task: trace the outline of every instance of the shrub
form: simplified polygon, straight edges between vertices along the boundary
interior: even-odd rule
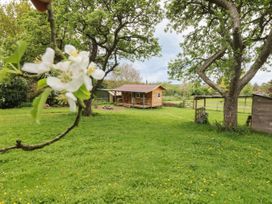
[[[13,77],[4,82],[0,82],[0,107],[1,109],[18,107],[19,106],[24,102],[26,102],[27,96],[27,92],[28,88],[27,81],[21,77]]]

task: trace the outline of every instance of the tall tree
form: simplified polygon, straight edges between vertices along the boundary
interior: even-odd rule
[[[141,82],[142,79],[140,73],[137,69],[134,68],[132,64],[125,64],[123,65],[122,65],[117,68],[109,75],[109,79],[111,80],[118,81],[128,82],[137,83]]]
[[[159,4],[160,0],[97,0],[91,1],[85,0],[60,0],[54,2],[55,8],[57,31],[58,35],[67,36],[64,38],[58,38],[58,42],[60,47],[67,42],[69,38],[69,43],[73,43],[80,46],[84,49],[89,48],[90,52],[90,60],[96,63],[100,68],[106,72],[106,76],[118,66],[120,59],[124,58],[129,60],[144,59],[159,54],[160,48],[157,40],[153,35],[156,24],[161,20],[162,16],[161,10]],[[95,92],[104,80],[97,81],[93,80],[93,89],[90,100],[86,101],[86,108],[84,112],[85,115],[91,115],[91,105]]]
[[[19,39],[27,42],[29,46],[22,62],[27,61],[32,61],[39,55],[43,53],[44,49],[50,45],[50,31],[49,27],[48,18],[46,14],[37,12],[31,5],[30,2],[22,1],[17,1],[13,0],[5,4],[0,6],[0,28],[1,32],[0,39],[0,48],[4,52],[1,54],[8,56],[16,47],[16,43]]]
[[[168,5],[168,10],[167,15],[171,22],[171,27],[178,32],[184,32],[184,41],[182,44],[183,50],[176,60],[172,61],[169,65],[169,72],[172,77],[178,79],[187,76],[196,74],[211,87],[224,97],[224,126],[228,129],[232,129],[237,127],[237,117],[238,97],[242,89],[244,88],[260,69],[269,69],[267,65],[271,64],[272,38],[272,0],[172,0]],[[222,88],[214,82],[216,79],[224,77],[226,87]]]

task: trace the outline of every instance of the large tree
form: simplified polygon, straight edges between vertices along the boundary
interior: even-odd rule
[[[109,79],[115,81],[121,81],[125,83],[138,83],[142,81],[141,75],[139,71],[138,70],[134,68],[132,64],[123,64],[117,68],[109,75]]]
[[[54,2],[57,30],[57,39],[59,47],[71,42],[80,46],[84,49],[89,48],[90,52],[90,60],[96,63],[100,68],[106,72],[106,76],[118,66],[120,59],[124,58],[129,60],[144,59],[159,54],[160,48],[157,40],[154,36],[154,30],[156,25],[161,19],[162,15],[159,4],[159,0],[96,0],[92,1],[84,0],[62,0]],[[97,81],[93,80],[93,84],[94,88],[91,94],[90,100],[86,101],[86,108],[84,112],[85,115],[91,115],[91,105],[96,90],[101,84],[103,80]]]
[[[237,127],[237,119],[238,97],[242,89],[244,88],[260,69],[269,69],[267,65],[271,64],[272,38],[272,0],[176,0],[172,0],[168,5],[168,17],[171,22],[171,27],[178,32],[183,32],[184,36],[184,40],[182,43],[183,50],[176,60],[172,61],[169,65],[169,72],[172,77],[178,79],[188,76],[198,76],[211,87],[224,97],[224,126],[228,129],[232,129]],[[224,79],[224,87],[219,86],[215,81],[220,78]]]
[[[39,55],[44,51],[44,49],[50,45],[50,32],[47,14],[39,13],[32,7],[30,2],[24,1],[17,1],[13,0],[1,5],[0,10],[0,28],[1,32],[0,39],[0,47],[3,55],[8,56],[16,47],[16,41],[21,40],[28,42],[28,48],[23,60],[24,61],[32,61]]]

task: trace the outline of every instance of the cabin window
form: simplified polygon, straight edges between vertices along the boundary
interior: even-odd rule
[[[141,98],[141,94],[140,93],[136,93],[135,96],[137,98]]]
[[[161,94],[159,92],[158,95],[159,99],[161,96]]]

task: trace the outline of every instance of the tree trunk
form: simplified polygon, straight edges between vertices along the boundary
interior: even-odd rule
[[[83,115],[84,116],[88,117],[93,115],[92,102],[93,104],[94,95],[94,91],[92,91],[91,94],[90,99],[85,101],[85,105],[86,107],[84,108]]]
[[[228,130],[233,130],[237,128],[237,121],[238,103],[238,96],[234,95],[235,96],[227,96],[225,97],[224,106],[224,127]]]

